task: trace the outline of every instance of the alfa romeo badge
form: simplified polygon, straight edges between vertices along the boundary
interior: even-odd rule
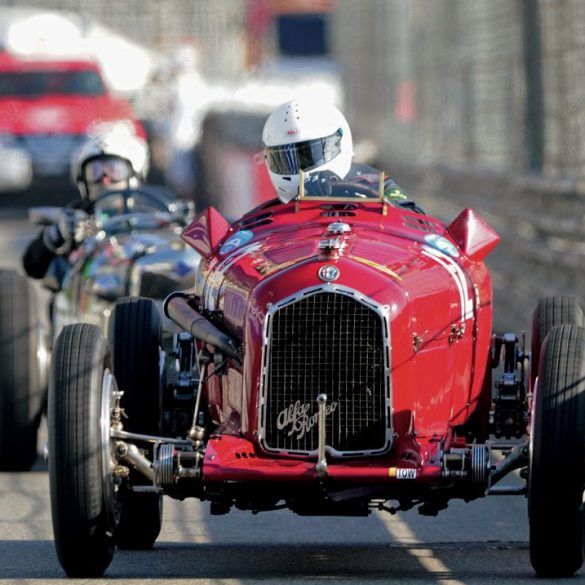
[[[326,265],[319,268],[318,275],[320,279],[326,282],[331,282],[337,280],[340,274],[339,270],[336,266],[332,265]]]

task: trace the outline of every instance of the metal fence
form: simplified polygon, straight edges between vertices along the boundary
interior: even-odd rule
[[[585,3],[579,0],[410,0],[338,0],[333,29],[334,42],[343,70],[347,109],[357,133],[363,137],[374,137],[388,156],[428,163],[442,162],[460,165],[471,165],[518,172],[535,171],[551,176],[584,176],[585,167]]]

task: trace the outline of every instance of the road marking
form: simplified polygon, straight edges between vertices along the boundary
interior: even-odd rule
[[[189,519],[188,521],[191,531],[194,526],[196,531],[194,535],[195,542],[199,544],[209,544],[213,542],[209,531],[207,527],[208,517],[207,517],[205,504],[198,501],[196,505],[192,506],[189,514],[182,514],[183,519],[186,515]]]
[[[204,544],[209,544],[214,543],[208,527],[209,519],[205,504],[199,501],[193,500],[186,502],[182,502],[170,499],[165,497],[164,504],[164,520],[163,527],[159,541]]]
[[[439,559],[435,557],[431,548],[427,548],[415,547],[411,548],[407,546],[405,549],[411,557],[415,558],[422,568],[429,572],[429,576],[435,580],[440,581],[442,585],[465,585],[463,581],[451,578],[453,571]],[[391,517],[380,515],[379,517],[387,531],[394,541],[398,541],[407,545],[414,544],[421,544],[420,541],[406,522],[396,515]]]

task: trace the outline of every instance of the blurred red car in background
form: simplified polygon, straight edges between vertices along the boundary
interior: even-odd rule
[[[10,189],[27,187],[33,177],[63,177],[69,174],[71,157],[76,148],[88,134],[98,129],[102,124],[121,123],[127,124],[140,136],[145,137],[145,131],[125,99],[112,95],[104,82],[98,65],[90,60],[78,59],[57,60],[53,59],[22,59],[8,53],[0,53],[0,149],[6,162],[0,165],[0,188]]]

